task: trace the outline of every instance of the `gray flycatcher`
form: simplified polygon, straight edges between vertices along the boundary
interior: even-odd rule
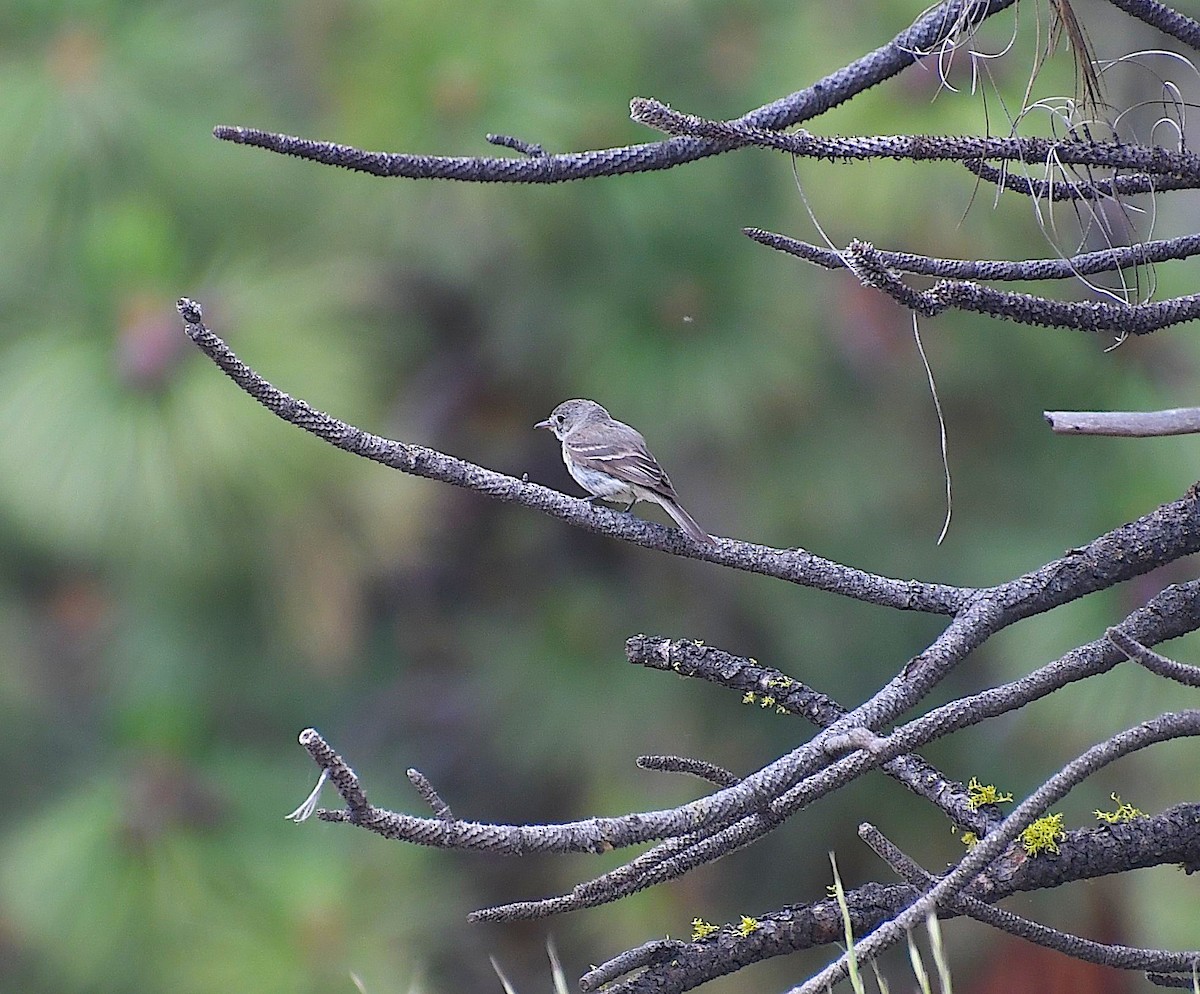
[[[643,436],[630,426],[612,418],[601,405],[587,399],[572,399],[559,404],[547,419],[536,424],[534,428],[548,428],[561,441],[563,459],[570,474],[592,497],[625,504],[628,512],[638,500],[657,502],[664,508],[690,538],[699,543],[715,544],[715,540],[703,530],[679,503],[675,490],[668,477],[647,447]]]

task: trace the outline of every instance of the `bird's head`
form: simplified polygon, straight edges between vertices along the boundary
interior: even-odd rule
[[[546,420],[537,423],[534,427],[550,429],[559,440],[574,429],[582,425],[611,419],[607,410],[595,402],[584,399],[572,399],[560,403]]]

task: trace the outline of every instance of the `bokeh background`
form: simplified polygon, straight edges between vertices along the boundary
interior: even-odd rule
[[[951,825],[880,777],[820,803],[757,847],[615,906],[536,924],[466,926],[470,909],[562,892],[621,857],[511,859],[406,848],[344,827],[284,822],[315,778],[296,733],[316,725],[361,773],[376,804],[421,812],[403,770],[421,768],[464,818],[535,823],[661,807],[697,796],[697,784],[633,768],[637,754],[675,751],[750,772],[808,735],[798,720],[745,706],[730,693],[629,667],[622,642],[636,632],[700,639],[778,667],[852,705],[862,700],[937,633],[940,623],[626,546],[523,511],[352,459],[275,420],[239,392],[186,342],[173,306],[181,294],[200,299],[213,329],[276,385],[348,421],[575,493],[552,439],[529,428],[565,397],[592,396],[644,431],[697,519],[714,533],[809,550],[876,572],[966,585],[1003,581],[1178,495],[1196,478],[1195,442],[1053,439],[1041,410],[1164,407],[1193,403],[1198,347],[1189,326],[1124,343],[955,315],[922,325],[948,424],[956,510],[947,541],[935,545],[944,508],[937,424],[907,315],[845,274],[815,271],[744,238],[748,224],[816,240],[796,178],[830,237],[946,256],[1018,258],[1056,253],[1026,201],[995,195],[953,165],[807,163],[752,149],[656,174],[532,188],[379,180],[214,141],[213,124],[242,124],[380,149],[490,155],[489,130],[569,151],[649,140],[626,116],[634,94],[709,116],[732,116],[803,86],[893,36],[922,5],[880,0],[817,4],[645,0],[182,2],[6,0],[0,16],[0,692],[8,770],[0,827],[0,988],[30,992],[353,991],[352,973],[370,993],[499,991],[492,955],[522,992],[551,989],[544,945],[553,935],[570,975],[646,939],[822,896],[833,849],[847,883],[887,878],[853,834],[868,817],[933,869],[956,855]],[[1022,794],[1096,739],[1181,701],[1146,674],[1120,671],[933,749],[938,764]],[[845,134],[1004,130],[1028,80],[1036,17],[1020,18],[1018,45],[976,87],[961,56],[941,89],[932,64],[872,91],[817,124]],[[1164,869],[1025,900],[1020,909],[1105,939],[1195,947],[1198,899],[1183,874]],[[966,664],[938,700],[1017,675],[1100,633],[1166,582],[1191,576],[1188,563],[1005,632]],[[1182,748],[1125,761],[1064,802],[1068,826],[1085,825],[1113,790],[1149,812],[1195,795],[1200,776]],[[1101,57],[1165,44],[1114,12],[1088,7],[1084,18]],[[830,956],[777,960],[711,986],[721,992],[785,989]],[[975,926],[947,929],[960,980],[992,974],[999,941]],[[1160,97],[1155,74],[1187,71],[1150,56],[1111,77],[1114,104]],[[1174,194],[1138,222],[1160,236],[1196,230],[1195,202]],[[1194,291],[1194,265],[1159,267],[1159,296]],[[1059,55],[1038,82],[1038,94],[1070,94],[1071,62]],[[997,17],[985,47],[1003,49],[1015,22]],[[1058,211],[1058,246],[1072,248],[1074,218]],[[1194,662],[1200,646],[1189,638],[1168,650]]]

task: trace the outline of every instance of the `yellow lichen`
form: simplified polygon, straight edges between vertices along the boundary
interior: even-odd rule
[[[1114,812],[1107,812],[1097,809],[1093,812],[1096,818],[1109,824],[1128,822],[1140,817],[1146,817],[1144,812],[1130,804],[1121,800],[1119,796],[1114,793],[1109,795],[1118,806]]]
[[[1063,814],[1052,814],[1039,819],[1028,826],[1021,834],[1022,846],[1030,856],[1035,856],[1044,851],[1059,853],[1058,841],[1064,839],[1066,834],[1062,827]]]
[[[759,928],[759,923],[755,918],[743,915],[738,926],[739,933],[744,937],[749,935]]]
[[[968,798],[968,805],[973,811],[987,804],[995,804],[1012,801],[1014,796],[1010,793],[1000,793],[994,785],[983,785],[973,776],[967,786]]]

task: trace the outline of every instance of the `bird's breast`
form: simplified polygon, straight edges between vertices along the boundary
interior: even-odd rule
[[[635,499],[636,495],[629,485],[609,474],[578,463],[573,460],[564,445],[564,461],[571,476],[590,494],[606,499],[618,500],[627,502]]]

